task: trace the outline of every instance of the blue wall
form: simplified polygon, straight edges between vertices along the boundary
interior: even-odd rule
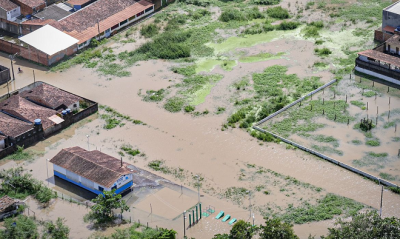
[[[79,182],[76,182],[70,179],[69,179],[64,175],[56,171],[54,171],[54,175],[58,177],[76,185],[85,189],[98,195],[98,194],[102,194],[102,192],[98,190],[92,189],[85,186]],[[133,181],[131,181],[129,182],[123,186],[117,189],[115,192],[118,194],[127,189],[133,185]]]

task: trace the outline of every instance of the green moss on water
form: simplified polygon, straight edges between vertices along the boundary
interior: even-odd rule
[[[252,35],[247,35],[240,37],[231,37],[221,43],[211,43],[205,44],[209,47],[213,48],[215,53],[219,53],[226,52],[239,48],[250,47],[259,44],[272,41],[272,40],[286,36],[292,35],[296,35],[294,34],[300,30],[296,29],[295,30],[281,31],[273,31],[265,33]]]
[[[204,59],[200,59],[196,64],[195,72],[197,73],[204,72],[208,72],[212,71],[215,67],[219,65],[223,69],[227,71],[231,71],[237,64],[237,62],[233,60],[224,60],[210,59],[206,59],[202,58]]]
[[[280,52],[276,54],[268,53],[261,53],[254,55],[243,57],[240,58],[239,61],[245,63],[250,63],[263,61],[275,59],[278,59],[285,54],[284,52]]]

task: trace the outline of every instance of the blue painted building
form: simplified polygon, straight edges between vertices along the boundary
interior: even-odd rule
[[[62,150],[49,161],[53,163],[54,175],[58,177],[90,191],[96,194],[100,194],[104,191],[111,191],[115,188],[117,195],[129,189],[134,185],[133,180],[133,174],[137,172],[134,166],[126,163],[118,159],[103,153],[97,150],[88,151],[79,147],[70,147]]]

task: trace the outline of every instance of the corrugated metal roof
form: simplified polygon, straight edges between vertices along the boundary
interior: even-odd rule
[[[79,42],[79,40],[49,25],[45,25],[39,29],[20,38],[20,40],[29,45],[45,53],[50,56],[67,48]]]

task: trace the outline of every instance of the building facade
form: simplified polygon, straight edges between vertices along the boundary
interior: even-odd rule
[[[97,150],[89,151],[83,149],[79,147],[74,147],[61,150],[61,151],[49,161],[53,163],[54,175],[89,191],[96,194],[101,194],[105,191],[110,191],[115,190],[116,193],[119,194],[131,189],[134,184],[133,181],[133,173],[137,173],[132,165],[125,163],[120,160],[103,153]]]
[[[17,17],[21,15],[21,11],[19,6],[12,2],[8,0],[0,0],[0,18],[10,21],[14,21]]]

